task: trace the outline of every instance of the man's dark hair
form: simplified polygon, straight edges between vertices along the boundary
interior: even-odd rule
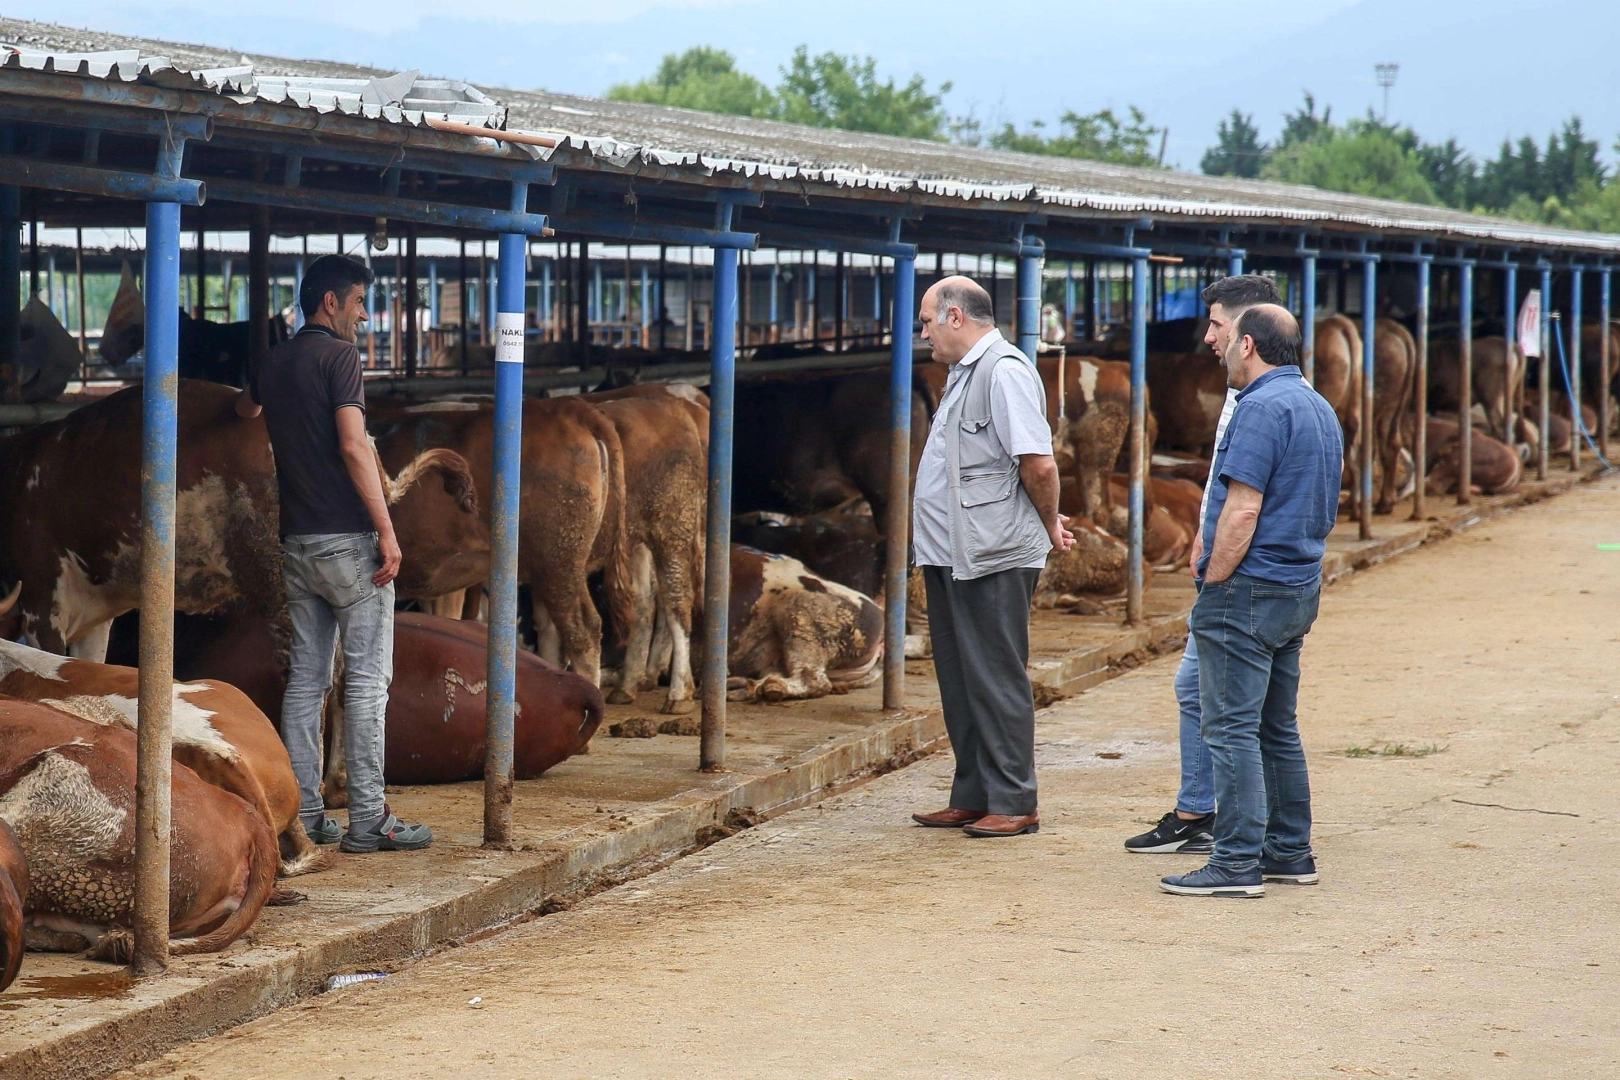
[[[1281,298],[1273,280],[1258,274],[1242,274],[1218,279],[1204,289],[1200,295],[1207,306],[1221,305],[1230,311],[1246,308],[1265,303],[1281,304]]]
[[[1252,339],[1257,353],[1265,363],[1273,366],[1298,365],[1301,346],[1301,338],[1297,323],[1291,315],[1284,310],[1268,307],[1254,307],[1246,310],[1240,315],[1234,328],[1234,341],[1246,336]]]
[[[299,286],[299,304],[306,318],[320,312],[326,293],[335,293],[341,303],[355,284],[370,288],[375,275],[364,263],[345,255],[334,254],[320,256],[309,265]]]
[[[936,297],[936,319],[942,319],[951,307],[958,307],[966,321],[981,325],[994,325],[993,303],[989,293],[979,284],[970,280],[948,281],[940,285]]]

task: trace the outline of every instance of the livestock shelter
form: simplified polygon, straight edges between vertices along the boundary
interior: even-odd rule
[[[457,264],[460,362],[441,372],[418,363],[417,318],[405,317],[385,377],[434,392],[494,389],[496,429],[484,838],[492,846],[509,841],[517,598],[516,558],[521,401],[525,391],[600,382],[614,365],[586,363],[593,333],[612,343],[667,348],[670,325],[690,348],[696,314],[665,321],[669,266],[687,283],[682,308],[693,312],[698,278],[707,288],[703,343],[711,411],[701,766],[715,770],[725,763],[726,643],[735,380],[774,372],[874,365],[873,348],[886,350],[893,406],[887,543],[884,705],[900,706],[904,669],[910,426],[916,278],[989,257],[994,277],[1007,265],[1018,346],[1036,355],[1044,288],[1066,289],[1066,319],[1090,336],[1106,321],[1098,281],[1129,304],[1131,387],[1128,620],[1140,618],[1148,331],[1159,269],[1213,265],[1230,274],[1257,267],[1282,277],[1310,348],[1320,274],[1332,267],[1340,298],[1360,288],[1364,416],[1372,415],[1375,307],[1381,266],[1415,270],[1419,389],[1425,387],[1432,266],[1452,272],[1467,403],[1477,272],[1500,273],[1503,333],[1512,344],[1525,275],[1550,299],[1556,274],[1566,288],[1574,349],[1568,385],[1579,429],[1580,324],[1586,277],[1596,276],[1601,324],[1610,321],[1610,265],[1620,238],[1305,188],[828,130],[313,61],[295,61],[0,18],[0,394],[15,394],[25,231],[76,230],[138,232],[145,308],[142,530],[141,775],[166,778],[172,661],[178,312],[182,309],[183,235],[245,234],[245,304],[255,356],[265,351],[273,282],[296,276],[310,236],[337,238],[337,250],[390,251],[412,290],[424,249]],[[145,783],[138,806],[137,964],[161,967],[167,954],[167,803],[160,783]],[[832,254],[836,302],[830,341],[819,309],[806,340],[833,349],[782,360],[752,358],[750,351],[780,338],[779,269],[811,263],[816,282]],[[525,338],[537,335],[578,345],[573,371],[525,371]],[[854,266],[871,278],[866,324],[845,326],[847,278]],[[494,361],[477,373],[468,359],[467,316],[477,306]],[[494,242],[495,264],[482,289],[469,291],[467,244]],[[0,402],[0,426],[34,422],[52,411],[11,398]],[[1363,533],[1371,528],[1372,448],[1364,439],[1359,500]],[[696,376],[688,367],[635,361],[631,379]],[[613,319],[604,317],[603,267],[623,267]],[[1459,500],[1469,499],[1470,425],[1463,424]],[[1542,320],[1540,386],[1551,386],[1549,327]],[[1543,393],[1539,474],[1547,473],[1548,394]],[[1076,280],[1085,286],[1089,315],[1076,319]],[[1599,437],[1608,446],[1608,395],[1603,395]],[[766,290],[768,316],[748,318]],[[193,306],[208,312],[207,290],[197,288]],[[538,259],[542,280],[531,290],[528,269]],[[201,280],[205,244],[191,246]],[[817,304],[814,284],[793,302]]]

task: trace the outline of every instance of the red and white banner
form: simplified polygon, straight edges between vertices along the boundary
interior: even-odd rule
[[[1539,289],[1531,289],[1527,293],[1519,311],[1517,322],[1517,341],[1523,355],[1529,357],[1541,357],[1542,327],[1541,294]]]

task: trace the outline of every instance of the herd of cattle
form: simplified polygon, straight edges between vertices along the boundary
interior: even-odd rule
[[[132,661],[138,598],[140,389],[128,388],[0,443],[0,780],[0,987],[15,976],[23,945],[127,957],[133,887],[136,676]],[[527,399],[524,406],[518,566],[534,648],[519,655],[515,777],[532,778],[587,747],[609,703],[662,689],[661,710],[681,714],[695,708],[694,653],[701,656],[709,401],[697,387],[647,383],[589,394]],[[178,952],[218,950],[242,935],[264,905],[292,898],[275,879],[319,869],[324,860],[298,823],[298,789],[276,730],[290,635],[281,586],[274,463],[263,422],[236,417],[232,387],[190,378],[181,382],[176,542],[172,929]],[[889,382],[883,371],[744,380],[737,389],[728,695],[768,703],[845,691],[879,678],[883,648],[883,523],[889,500]],[[485,399],[408,404],[374,400],[367,418],[404,558],[397,596],[421,611],[400,613],[386,735],[386,774],[394,783],[450,783],[480,776],[484,752],[485,646],[482,587],[489,570],[493,410]],[[1129,572],[1125,533],[1129,365],[1102,354],[1039,357],[1066,512],[1075,520],[1076,548],[1049,560],[1036,604],[1097,613],[1121,597]],[[1197,343],[1203,328],[1191,320],[1154,326],[1149,368],[1151,466],[1143,569],[1173,570],[1187,563],[1225,387],[1221,365]],[[1335,407],[1346,433],[1347,484],[1354,485],[1358,440],[1373,439],[1378,513],[1388,513],[1411,478],[1416,343],[1400,322],[1378,320],[1373,415],[1362,416],[1359,327],[1336,315],[1315,324],[1315,386]],[[1519,481],[1520,453],[1499,435],[1534,441],[1520,419],[1518,353],[1489,337],[1475,342],[1473,482],[1492,493]],[[1437,492],[1456,482],[1458,353],[1437,340],[1431,359],[1428,429],[1429,481]],[[913,472],[945,382],[943,366],[919,363],[911,395]],[[927,648],[921,589],[910,588],[908,647]],[[343,753],[329,749],[328,802],[344,803]],[[1551,432],[1555,450],[1571,438],[1567,421]],[[1591,373],[1586,385],[1607,388],[1614,371]]]

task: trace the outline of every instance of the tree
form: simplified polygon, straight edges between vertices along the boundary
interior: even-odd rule
[[[1307,91],[1303,94],[1304,108],[1284,115],[1284,127],[1276,145],[1276,149],[1286,149],[1300,144],[1317,140],[1332,133],[1331,107],[1327,107],[1319,118],[1316,114],[1316,104],[1312,94]]]
[[[1277,151],[1263,169],[1263,176],[1270,179],[1313,186],[1327,190],[1419,203],[1433,204],[1439,201],[1423,172],[1418,158],[1396,134],[1363,121],[1352,121],[1342,129],[1323,128],[1308,139]]]
[[[1217,145],[1206,151],[1200,163],[1201,171],[1208,175],[1219,175],[1252,178],[1258,177],[1265,159],[1267,147],[1260,141],[1258,130],[1253,123],[1252,115],[1245,115],[1235,107],[1228,118],[1220,122],[1217,131]]]
[[[942,96],[950,91],[950,83],[942,83],[937,91],[930,92],[920,74],[901,87],[893,79],[878,81],[874,60],[828,52],[812,57],[805,46],[797,47],[778,87],[777,118],[811,126],[870,132],[940,141],[945,138],[947,121]]]
[[[1479,186],[1478,165],[1452,138],[1443,144],[1420,144],[1416,150],[1418,166],[1439,200],[1449,206],[1466,209],[1475,205]]]
[[[1028,131],[1020,132],[1010,123],[988,137],[987,143],[994,148],[1037,154],[1078,158],[1153,168],[1158,164],[1157,142],[1162,130],[1147,122],[1146,116],[1138,107],[1130,106],[1128,120],[1120,120],[1110,108],[1083,115],[1068,110],[1060,116],[1061,134],[1048,138],[1041,134],[1045,124],[1036,120]]]
[[[761,80],[736,70],[734,57],[724,50],[699,45],[679,54],[666,54],[653,77],[633,83],[616,84],[608,90],[608,99],[675,106],[710,112],[763,118],[773,115],[777,107],[776,96]]]

